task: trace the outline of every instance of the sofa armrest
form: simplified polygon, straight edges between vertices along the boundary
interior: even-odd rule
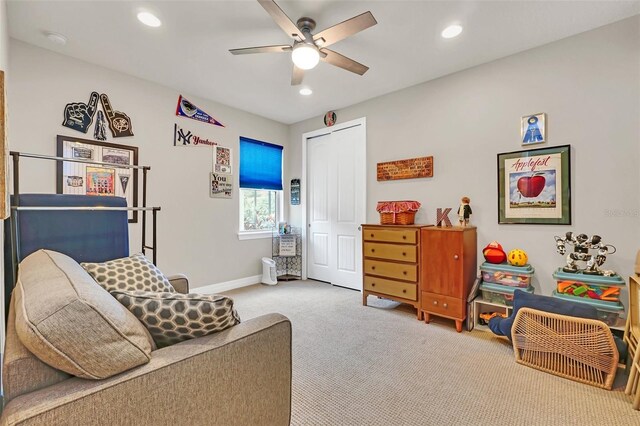
[[[183,274],[177,274],[166,277],[170,283],[178,293],[187,294],[189,293],[189,286],[188,277]]]
[[[10,401],[2,412],[1,425],[39,425],[43,424],[72,425],[156,424],[283,425],[289,425],[291,410],[291,323],[281,314],[268,314],[245,322],[215,334],[187,341],[154,351],[149,363],[107,379],[96,381],[72,378],[43,389],[20,396]]]

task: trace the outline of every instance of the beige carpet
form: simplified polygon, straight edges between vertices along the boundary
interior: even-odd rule
[[[640,412],[632,410],[630,398],[623,393],[624,377],[619,373],[613,392],[581,384],[516,364],[510,344],[484,331],[456,333],[453,322],[443,320],[427,325],[418,321],[411,308],[369,296],[370,307],[362,307],[360,293],[312,281],[295,281],[271,287],[258,285],[228,292],[235,300],[238,311],[244,320],[270,312],[279,312],[289,317],[293,325],[293,378],[292,425],[492,425],[640,425]]]

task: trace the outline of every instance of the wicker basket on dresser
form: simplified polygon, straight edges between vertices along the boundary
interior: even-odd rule
[[[420,267],[420,228],[425,225],[363,225],[363,305],[367,306],[367,296],[372,295],[411,305],[416,308],[418,320],[422,320],[422,312],[420,308],[420,291],[419,287]]]

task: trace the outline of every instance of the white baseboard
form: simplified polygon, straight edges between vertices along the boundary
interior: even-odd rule
[[[190,292],[198,293],[211,294],[215,294],[260,283],[262,276],[260,275],[255,275],[230,281],[213,284],[195,288],[190,290]]]

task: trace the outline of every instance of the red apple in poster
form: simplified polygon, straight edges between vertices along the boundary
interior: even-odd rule
[[[541,175],[535,175],[533,176],[523,177],[518,179],[517,186],[520,193],[525,197],[530,198],[534,198],[540,195],[544,188],[546,181],[545,177]]]

